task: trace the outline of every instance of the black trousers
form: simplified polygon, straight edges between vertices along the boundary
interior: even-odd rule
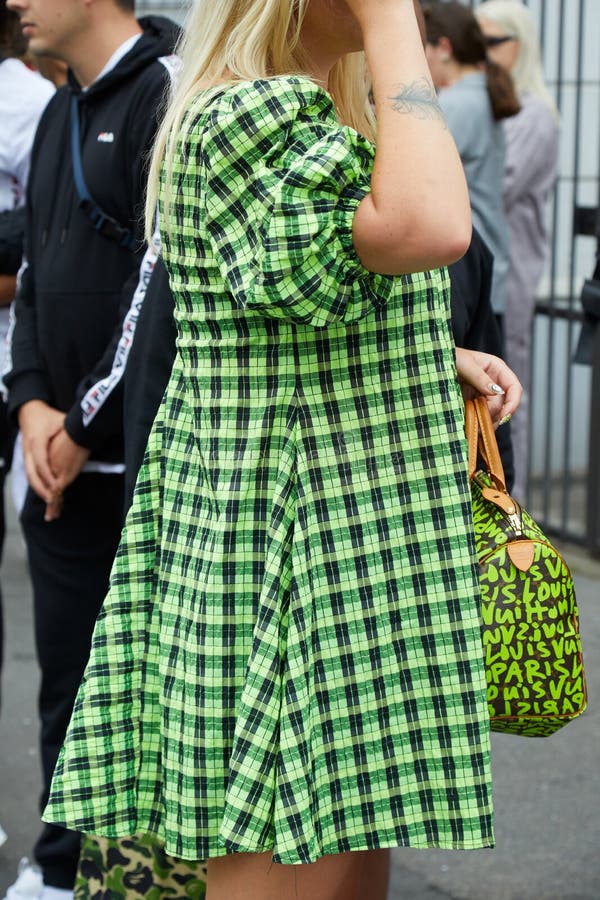
[[[4,488],[6,477],[11,465],[13,445],[16,433],[8,418],[6,402],[0,396],[0,562],[1,562],[4,544],[6,527],[4,493]],[[4,628],[2,594],[0,588],[0,680],[2,673],[4,654]],[[0,700],[1,698],[1,680],[0,682]]]
[[[4,494],[4,486],[6,474],[6,470],[3,461],[0,467],[0,562],[1,562],[4,544],[6,528]],[[2,695],[2,686],[1,681],[4,658],[4,627],[3,604],[1,586],[0,589],[0,704]]]
[[[41,674],[39,701],[41,754],[43,781],[41,809],[45,806],[54,769],[70,718],[76,695],[88,659],[94,623],[107,591],[109,576],[119,540],[123,516],[124,476],[92,473],[80,475],[65,492],[63,511],[59,519],[51,523],[44,522],[45,505],[32,490],[28,492],[21,520],[27,547],[34,597],[34,613],[36,648]],[[79,856],[80,834],[56,826],[45,825],[34,849],[34,857],[43,870],[45,884],[59,888],[73,889]]]

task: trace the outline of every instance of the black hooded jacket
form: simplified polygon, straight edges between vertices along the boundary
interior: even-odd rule
[[[75,442],[92,450],[92,458],[109,462],[123,461],[122,377],[106,379],[114,352],[114,340],[138,283],[143,253],[143,212],[148,160],[160,110],[174,64],[172,54],[178,31],[176,24],[159,16],[140,19],[143,34],[117,66],[83,92],[70,72],[69,84],[55,93],[41,119],[33,147],[27,199],[26,260],[15,304],[8,366],[3,378],[9,390],[9,410],[14,414],[27,400],[40,399],[67,414],[66,429]],[[82,164],[87,187],[99,207],[136,235],[133,251],[97,232],[81,206],[74,181],[71,152],[70,104],[73,93],[78,97]]]
[[[493,255],[480,235],[474,227],[471,245],[463,258],[449,267],[451,288],[452,332],[457,346],[489,353],[501,357],[503,356],[502,338],[499,326],[491,305],[491,289],[493,269]],[[511,490],[514,479],[514,465],[509,422],[497,429],[496,435],[505,473],[507,489]]]

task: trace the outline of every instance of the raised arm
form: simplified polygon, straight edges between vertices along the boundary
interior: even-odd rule
[[[386,275],[426,270],[453,262],[465,253],[471,239],[471,226],[469,197],[461,162],[451,134],[446,126],[430,76],[412,0],[347,0],[362,29],[366,55],[373,82],[378,128],[377,145],[371,192],[359,206],[354,220],[353,237],[357,254],[366,268]]]

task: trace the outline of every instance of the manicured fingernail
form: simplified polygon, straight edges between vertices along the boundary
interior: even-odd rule
[[[500,426],[503,425],[507,424],[511,419],[511,415],[509,414],[506,415],[506,416],[502,418],[499,424]]]
[[[506,393],[505,392],[499,385],[494,383],[490,383],[487,388],[492,392],[498,395],[503,395]]]

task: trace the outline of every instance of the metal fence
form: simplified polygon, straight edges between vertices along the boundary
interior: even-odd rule
[[[539,291],[533,335],[533,380],[530,406],[532,413],[528,506],[551,534],[588,545],[595,552],[600,554],[600,372],[596,373],[597,390],[593,390],[592,368],[572,363],[582,320],[580,297],[582,282],[593,272],[597,241],[600,182],[600,0],[525,0],[538,26],[546,75],[559,107],[562,117],[560,174],[549,212],[552,243],[546,274]],[[137,5],[147,11],[161,11],[181,20],[189,3],[184,0],[147,0]],[[470,0],[470,5],[475,8],[481,0]]]

